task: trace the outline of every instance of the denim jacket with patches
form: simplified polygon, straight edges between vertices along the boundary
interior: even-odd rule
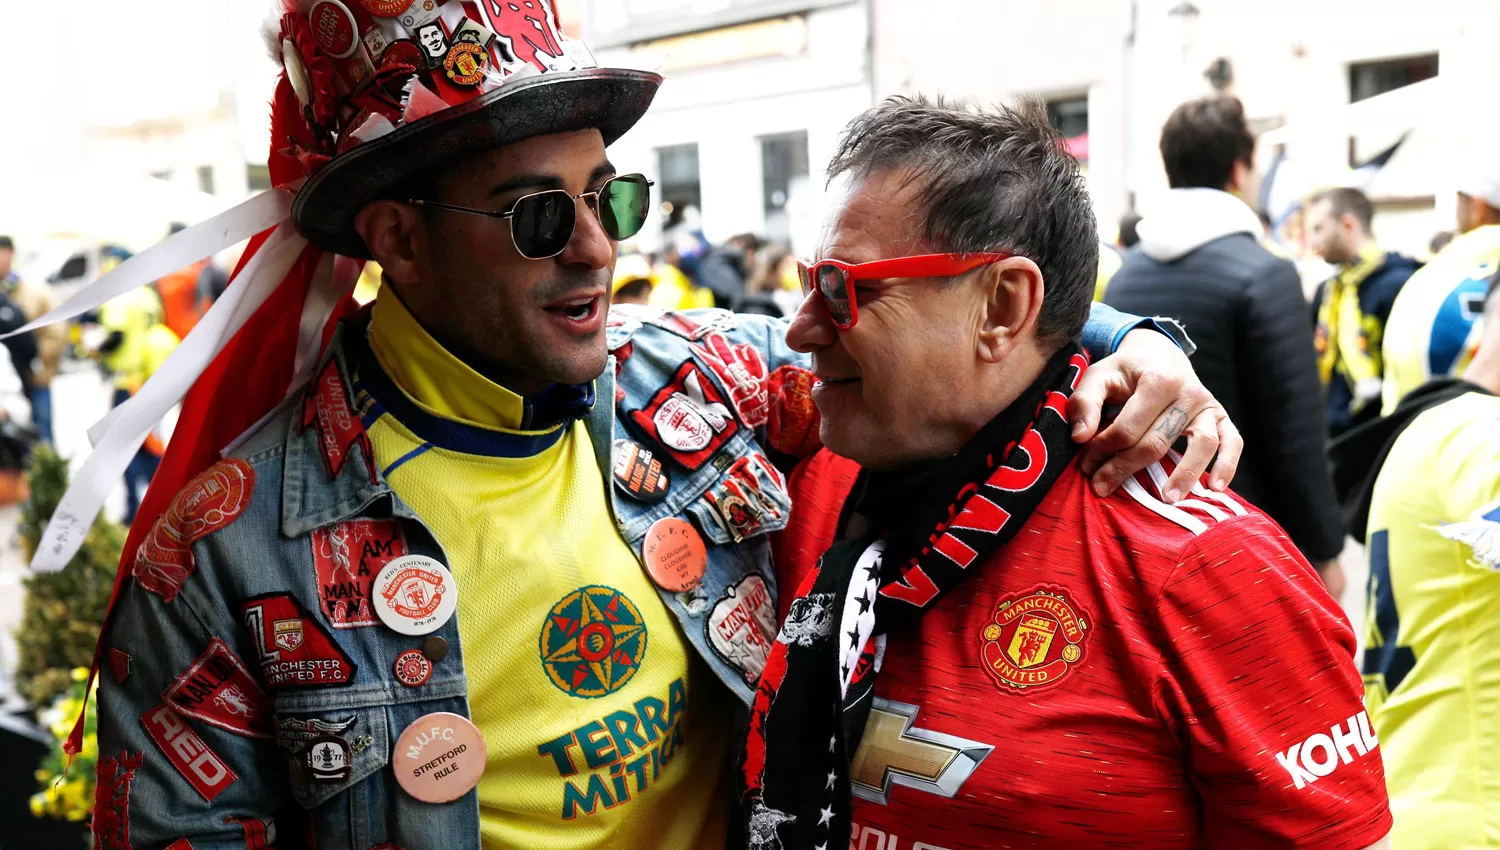
[[[370,573],[402,553],[448,561],[431,531],[376,470],[350,388],[348,347],[340,335],[316,381],[213,468],[189,484],[146,537],[107,630],[98,695],[99,787],[94,822],[98,848],[197,850],[315,846],[324,850],[481,850],[477,793],[443,804],[422,803],[402,791],[390,766],[398,735],[429,712],[470,715],[457,615],[429,636],[404,636],[376,621],[368,605]],[[691,584],[692,568],[673,580],[684,559],[647,538],[653,523],[674,516],[692,524],[707,550],[701,580],[685,591],[659,590],[691,644],[728,689],[747,705],[776,631],[776,583],[767,536],[787,526],[790,508],[782,471],[817,448],[818,424],[806,358],[786,348],[784,321],[708,310],[674,314],[616,308],[607,325],[610,357],[585,421],[620,534],[640,559],[657,561],[668,585]],[[1094,354],[1106,353],[1140,320],[1097,307],[1084,336]],[[401,653],[430,646],[430,636],[446,640],[425,681],[414,687],[400,682],[394,664]],[[316,779],[304,753],[319,734],[347,744],[348,761]]]

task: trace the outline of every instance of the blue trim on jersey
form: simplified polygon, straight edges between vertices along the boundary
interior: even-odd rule
[[[1434,317],[1428,345],[1428,374],[1433,377],[1449,375],[1462,352],[1475,320],[1480,315],[1491,271],[1485,268],[1482,276],[1471,277],[1455,286],[1444,299]]]
[[[550,448],[561,439],[567,429],[564,422],[546,433],[528,434],[491,430],[439,417],[422,409],[401,391],[379,365],[376,357],[368,356],[360,359],[355,380],[356,392],[363,391],[370,398],[370,406],[361,416],[367,430],[383,414],[388,413],[424,442],[440,448],[465,454],[494,457],[532,457]],[[393,463],[392,468],[411,457],[411,453]],[[591,386],[587,395],[592,400]]]
[[[391,463],[381,474],[383,478],[389,479],[392,473],[407,462],[421,455],[434,447],[432,443],[424,443]]]

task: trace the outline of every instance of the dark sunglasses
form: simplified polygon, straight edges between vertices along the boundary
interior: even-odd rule
[[[506,211],[483,210],[418,199],[409,199],[407,203],[418,206],[509,220],[513,243],[522,256],[533,260],[547,259],[563,252],[572,238],[577,222],[576,200],[583,199],[598,217],[604,232],[615,242],[635,236],[643,226],[650,208],[650,188],[654,183],[640,173],[612,177],[596,190],[575,195],[560,189],[543,191],[521,197]]]
[[[858,264],[850,264],[836,260],[827,259],[808,264],[798,263],[799,278],[804,295],[810,297],[814,291],[820,296],[833,323],[841,330],[851,329],[858,322],[858,307],[854,283],[860,280],[874,280],[892,278],[920,278],[953,276],[1012,257],[1009,253],[988,252],[971,254],[953,253],[920,255],[886,259]]]

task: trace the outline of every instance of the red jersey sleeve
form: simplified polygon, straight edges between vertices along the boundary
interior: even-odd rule
[[[1356,644],[1352,629],[1314,571],[1273,521],[1255,512],[1214,524],[1187,544],[1163,590],[1158,610],[1165,641],[1157,698],[1184,743],[1191,775],[1202,802],[1204,831],[1209,846],[1234,848],[1315,847],[1325,850],[1362,850],[1383,838],[1392,827],[1378,743],[1365,713],[1361,680],[1353,661]]]

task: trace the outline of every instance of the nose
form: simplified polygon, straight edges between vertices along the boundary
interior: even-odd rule
[[[575,199],[576,220],[573,234],[563,252],[556,257],[557,262],[567,265],[581,266],[593,271],[607,266],[615,259],[616,245],[604,231],[598,215],[587,199]]]
[[[811,292],[804,300],[793,317],[786,334],[786,341],[789,347],[801,353],[811,353],[831,345],[837,340],[837,329],[829,317],[821,296],[816,292]]]

